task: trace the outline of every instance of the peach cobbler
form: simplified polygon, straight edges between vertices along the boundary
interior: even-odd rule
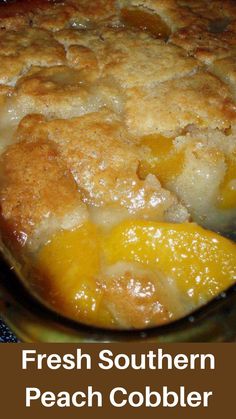
[[[233,240],[236,227],[236,3],[232,0],[116,0],[17,0],[0,2],[0,218],[2,251],[24,278],[25,286],[48,307],[69,318],[90,325],[115,329],[138,329],[159,325],[183,317],[221,293],[236,281],[236,246]]]

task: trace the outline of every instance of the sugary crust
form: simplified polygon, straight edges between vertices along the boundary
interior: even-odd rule
[[[172,35],[170,39],[173,43],[183,48],[190,54],[206,64],[209,64],[215,60],[220,58],[229,56],[236,52],[236,33],[235,29],[231,24],[231,27],[226,23],[230,21],[227,19],[222,20],[222,28],[224,25],[225,30],[221,32],[214,31],[214,27],[213,23],[202,24],[194,25],[181,29]]]
[[[117,31],[107,31],[102,34],[104,40],[107,44],[105,52],[105,63],[103,73],[106,76],[111,76],[118,80],[122,87],[127,88],[139,85],[151,86],[163,81],[189,74],[197,69],[199,65],[196,61],[190,58],[179,48],[171,44],[167,45],[162,41],[152,39],[148,35],[141,33],[133,33],[123,30]]]
[[[107,93],[104,86],[103,92],[96,80],[96,71],[85,68],[84,71],[78,69],[65,66],[56,66],[48,68],[32,68],[30,72],[17,83],[15,91],[11,98],[12,105],[21,111],[21,116],[32,113],[41,113],[50,117],[68,118],[95,111],[106,104],[110,97],[116,94],[114,87],[107,85]]]
[[[34,14],[33,21],[34,26],[54,31],[57,31],[64,28],[71,27],[77,29],[81,29],[90,28],[102,21],[112,17],[115,13],[115,0],[99,0],[95,2],[81,1],[71,0],[66,2],[62,2],[41,11],[37,14]]]
[[[15,30],[20,28],[25,25],[30,24],[32,15],[33,16],[36,11],[42,10],[49,7],[49,0],[23,0],[25,1],[4,2],[4,4],[0,3],[0,27],[4,29],[11,29]]]
[[[150,11],[150,12],[158,15],[168,26],[172,32],[186,25],[191,25],[196,18],[193,16],[191,12],[188,8],[184,8],[178,7],[175,0],[166,0],[168,1],[163,0],[157,1],[159,0],[120,0],[120,6],[125,8],[129,8],[130,6],[139,8],[140,6],[144,9]]]
[[[189,125],[195,125],[201,128],[217,128],[223,130],[230,127],[235,121],[235,106],[231,98],[227,86],[210,74],[205,72],[201,72],[192,76],[171,80],[160,84],[151,89],[141,89],[135,88],[131,89],[127,92],[128,98],[125,111],[127,125],[130,131],[136,135],[140,134],[143,135],[158,132],[165,134],[176,135]]]
[[[183,1],[177,0],[140,0],[124,1],[119,2],[121,7],[129,8],[130,6],[137,7],[142,7],[154,14],[157,14],[169,27],[172,33],[170,41],[183,48],[190,54],[194,56],[201,61],[208,64],[216,59],[230,55],[235,50],[236,44],[236,33],[235,29],[236,13],[236,6],[235,2],[231,0],[223,2],[218,0]]]
[[[218,60],[215,60],[212,64],[211,68],[210,68],[212,72],[226,83],[229,85],[234,97],[234,100],[236,100],[236,54],[235,56],[223,58]]]
[[[10,146],[6,152],[1,156],[1,190],[0,194],[1,216],[15,233],[19,241],[27,242],[27,236],[31,237],[43,223],[49,224],[51,233],[54,219],[58,219],[57,223],[61,225],[65,216],[77,212],[86,215],[86,209],[82,202],[77,188],[72,176],[65,166],[58,153],[54,144],[46,140],[33,141],[31,142],[26,140],[14,145]]]
[[[88,205],[94,207],[103,207],[113,209],[126,209],[129,214],[163,221],[166,212],[171,206],[178,204],[176,198],[169,192],[162,188],[154,176],[150,176],[144,181],[138,178],[137,173],[140,160],[143,153],[131,139],[121,123],[113,114],[103,112],[91,114],[69,120],[55,120],[47,122],[36,117],[28,117],[23,121],[18,130],[18,139],[31,137],[35,140],[39,138],[45,138],[57,144],[57,148],[63,160],[73,176],[81,192],[83,201]]]
[[[11,31],[0,30],[0,83],[10,84],[14,84],[20,75],[26,72],[34,65],[45,66],[60,65],[64,63],[66,59],[64,47],[52,38],[54,37],[48,31],[26,27],[17,31],[9,30]]]
[[[226,0],[223,5],[221,0],[201,0],[197,1],[191,0],[138,0],[118,0],[119,6],[124,8],[137,7],[143,7],[143,8],[159,15],[169,26],[174,33],[176,30],[196,24],[219,20],[226,18],[231,18],[236,16],[236,11],[235,2],[232,0]]]
[[[55,31],[68,27],[82,28],[87,26],[92,21],[96,22],[100,20],[108,19],[115,14],[115,0],[98,0],[95,2],[89,2],[86,0],[76,1],[78,0],[68,0],[64,1],[60,0],[24,0],[23,2],[19,0],[14,1],[4,5],[0,4],[0,27],[6,29],[18,29],[23,26],[29,25]]]
[[[148,219],[184,221],[188,219],[187,206],[197,220],[210,208],[209,225],[216,227],[219,211],[215,209],[216,195],[227,169],[226,159],[214,169],[219,186],[208,185],[208,199],[200,208],[194,199],[194,189],[198,195],[201,190],[188,185],[189,172],[185,167],[199,166],[207,176],[212,156],[208,151],[213,146],[229,157],[235,143],[235,101],[236,9],[234,1],[178,0],[98,0],[93,2],[86,0],[28,0],[23,2],[17,0],[0,6],[0,153],[4,152],[2,164],[9,168],[1,178],[6,183],[3,189],[2,220],[11,224],[14,231],[21,231],[30,236],[45,236],[45,214],[50,212],[55,221],[50,222],[55,230],[65,225],[69,228],[79,222],[80,217],[71,214],[87,213],[95,219],[94,210],[98,209],[107,214],[110,207],[114,213],[123,210],[126,217],[135,216]],[[186,185],[186,192],[176,178],[169,192],[152,173],[142,180],[138,176],[138,167],[145,151],[136,145],[141,136],[155,133],[181,138],[184,144],[193,141],[193,133],[205,145],[209,163],[205,161],[203,155],[196,160],[192,153],[186,152],[187,160],[180,177],[182,185]],[[143,16],[144,24],[124,24],[122,9],[138,10]],[[159,18],[155,22],[165,23],[168,30],[160,39],[145,20],[148,14]],[[29,163],[32,179],[26,188],[23,174],[27,158],[24,154],[31,156]],[[34,213],[29,203],[37,193],[43,195],[42,204]],[[54,207],[45,197],[48,187],[57,202]],[[46,181],[35,173],[48,164]],[[62,170],[67,172],[68,184],[58,184]],[[229,210],[227,226],[235,219],[235,210]],[[19,178],[14,177],[9,167],[16,167]],[[215,197],[210,203],[210,195]],[[69,218],[64,222],[67,213]]]
[[[113,77],[120,83],[123,88],[139,85],[153,84],[182,75],[186,75],[198,69],[201,64],[186,54],[182,49],[170,44],[168,45],[163,41],[154,39],[142,32],[133,32],[129,30],[120,28],[100,30],[99,33],[99,38],[94,31],[79,34],[69,30],[61,31],[55,35],[56,39],[63,44],[66,48],[76,45],[81,45],[90,49],[97,58],[98,66],[101,72],[101,77]]]

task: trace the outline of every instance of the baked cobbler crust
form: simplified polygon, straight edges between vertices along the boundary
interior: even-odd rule
[[[25,141],[36,135],[34,131],[41,130],[41,137],[56,146],[62,160],[83,192],[87,204],[96,207],[114,205],[114,199],[129,210],[143,187],[143,217],[156,219],[149,207],[157,190],[160,194],[160,209],[154,204],[153,209],[157,219],[172,205],[178,201],[197,220],[209,217],[193,208],[192,198],[180,190],[178,178],[169,185],[158,185],[158,178],[150,181],[150,175],[146,181],[135,178],[143,153],[135,144],[145,135],[159,134],[173,138],[181,136],[183,144],[195,141],[199,133],[204,133],[198,143],[208,149],[206,137],[220,135],[225,143],[224,158],[236,147],[234,133],[236,109],[234,101],[235,85],[235,26],[236,12],[234,2],[226,1],[223,6],[217,1],[184,2],[175,0],[161,1],[99,1],[93,2],[69,0],[65,2],[41,1],[34,2],[29,0],[21,7],[18,1],[0,7],[0,15],[2,26],[0,33],[1,130],[2,134],[1,147],[2,153],[11,142]],[[135,14],[137,10],[159,18],[170,28],[168,41],[165,34],[156,37],[148,26],[135,27]],[[40,124],[32,122],[26,138],[16,130],[21,118],[33,114],[41,114],[46,119]],[[86,142],[92,147],[97,147],[106,167],[103,180],[98,175],[99,160],[94,157],[93,166],[88,161],[89,149],[83,153]],[[210,208],[216,208],[218,190],[208,191],[213,200]],[[227,168],[218,172],[218,187],[222,184]],[[105,126],[103,122],[104,112],[109,114],[113,122]],[[185,161],[181,176],[185,178],[189,161]],[[230,207],[231,220],[227,224],[234,225],[234,212]],[[125,9],[128,28],[121,19]],[[217,219],[218,209],[213,209],[212,218]],[[110,150],[111,161],[107,162],[108,155],[106,150]],[[200,162],[206,169],[206,173],[209,169],[205,162]],[[133,13],[129,24],[129,10]],[[194,128],[196,138],[190,135]],[[116,169],[115,161],[122,163]],[[103,150],[99,149],[100,137]],[[116,139],[119,130],[119,146]],[[135,183],[132,188],[128,182]]]
[[[98,304],[103,324],[111,314],[111,324],[127,327],[140,327],[157,322],[165,322],[181,314],[179,307],[183,302],[185,312],[210,298],[208,292],[192,303],[193,288],[182,294],[175,282],[178,269],[163,274],[162,258],[168,260],[156,240],[163,240],[165,252],[176,244],[181,274],[192,275],[182,264],[179,237],[183,237],[183,246],[192,241],[192,222],[214,231],[227,235],[236,229],[236,1],[134,0],[28,0],[23,2],[16,0],[0,4],[0,219],[2,240],[8,243],[18,243],[25,253],[39,259],[42,277],[50,277],[50,288],[56,293],[65,313],[75,318],[79,311],[85,321],[94,323],[87,304]],[[210,268],[215,276],[210,241],[213,233],[204,233],[199,230],[211,259],[212,267],[202,268],[206,275]],[[199,255],[200,244],[195,250],[195,267],[200,259],[205,267],[205,256]],[[82,272],[85,278],[79,291],[73,281]],[[134,246],[127,257],[122,254],[122,243],[126,240],[124,249]],[[155,260],[162,268],[153,268],[153,249],[159,252]],[[62,268],[66,279],[59,284],[56,280]],[[55,267],[45,267],[54,255]],[[83,263],[88,255],[92,262],[90,267]],[[145,261],[140,255],[141,249],[148,255]],[[217,292],[222,289],[214,284],[211,289]],[[78,272],[77,259],[81,262],[82,269]],[[151,240],[149,231],[157,231]],[[60,258],[64,248],[67,256]],[[63,299],[68,294],[67,306]],[[117,259],[120,250],[123,258]],[[72,312],[67,307],[74,304]]]
[[[16,238],[19,242],[25,242],[32,237],[36,240],[38,240],[39,233],[46,234],[48,238],[53,233],[54,227],[58,228],[58,224],[67,226],[65,228],[72,228],[79,223],[87,219],[87,211],[85,205],[83,205],[79,191],[77,189],[76,184],[71,174],[61,160],[60,156],[56,148],[52,142],[44,140],[38,141],[22,141],[12,146],[2,155],[1,162],[1,215],[8,225],[8,228],[15,232]]]

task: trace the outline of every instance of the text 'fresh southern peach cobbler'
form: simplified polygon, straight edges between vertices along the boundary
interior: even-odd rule
[[[0,9],[0,215],[2,251],[22,274],[27,288],[48,307],[69,318],[85,324],[112,329],[140,329],[167,323],[191,313],[234,284],[236,280],[236,246],[233,241],[236,223],[236,1],[202,0],[96,0],[37,0],[1,2]]]

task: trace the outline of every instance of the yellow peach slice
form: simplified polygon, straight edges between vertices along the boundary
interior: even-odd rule
[[[147,147],[150,151],[141,162],[139,170],[139,174],[141,178],[145,178],[149,173],[156,175],[156,176],[164,186],[168,182],[176,177],[180,174],[183,167],[184,161],[184,152],[176,150],[173,143],[173,139],[157,134],[146,136],[141,139],[140,145]]]
[[[73,231],[62,231],[56,234],[40,251],[37,258],[37,264],[45,281],[47,292],[44,298],[51,302],[58,311],[68,316],[87,323],[99,325],[103,325],[103,323],[112,322],[111,316],[101,308],[101,304],[103,296],[103,292],[99,282],[95,280],[100,271],[100,242],[99,235],[95,226],[90,223],[88,223]]]
[[[135,262],[151,268],[156,269],[163,273],[166,278],[172,278],[183,296],[190,300],[194,306],[201,304],[213,297],[231,285],[236,281],[236,245],[230,241],[212,232],[203,229],[195,224],[178,224],[158,223],[146,221],[127,221],[115,227],[107,236],[105,240],[104,245],[107,263],[112,264],[118,261]]]
[[[236,281],[236,244],[212,232],[203,229],[195,224],[176,224],[129,220],[121,223],[108,232],[99,231],[93,224],[87,223],[73,231],[60,231],[38,253],[37,264],[44,282],[44,298],[61,313],[85,323],[105,327],[144,327],[149,324],[159,324],[171,319],[171,312],[176,317],[186,314],[186,310],[201,305],[225,289]],[[175,308],[175,304],[184,306],[180,310]]]

